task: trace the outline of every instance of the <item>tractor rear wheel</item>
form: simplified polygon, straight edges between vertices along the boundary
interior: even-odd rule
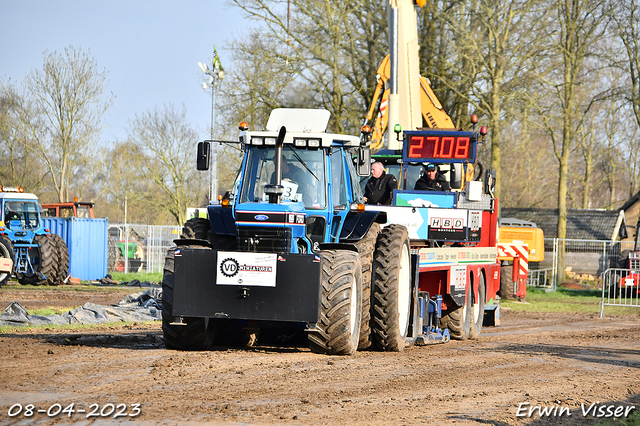
[[[370,328],[371,310],[372,284],[374,279],[373,270],[373,256],[377,239],[381,229],[379,223],[373,223],[365,236],[355,244],[358,250],[361,262],[362,270],[362,311],[360,335],[358,349],[365,349],[371,346],[371,326]]]
[[[404,226],[392,224],[384,228],[378,236],[374,258],[374,284],[372,300],[372,317],[371,322],[373,342],[377,348],[387,351],[401,351],[405,348],[410,316],[411,296],[411,275],[410,246],[408,232]]]
[[[192,218],[187,221],[184,226],[182,231],[181,238],[188,239],[198,239],[208,241],[215,249],[222,250],[231,250],[237,248],[237,241],[235,236],[231,235],[225,235],[217,234],[213,229],[209,220],[204,218]]]
[[[29,256],[33,271],[23,272],[19,278],[20,284],[41,285],[54,285],[57,277],[58,258],[57,249],[53,239],[47,235],[36,235],[33,242],[38,246],[29,249]]]
[[[58,257],[58,262],[57,275],[55,281],[52,285],[59,285],[63,284],[69,272],[70,260],[68,247],[64,240],[60,235],[54,234],[50,234],[56,248]]]
[[[469,338],[472,339],[478,339],[480,335],[482,328],[484,317],[484,312],[486,292],[485,280],[482,272],[480,272],[478,282],[478,300],[474,299],[472,304],[471,319]]]
[[[321,264],[320,315],[314,329],[310,330],[308,335],[309,345],[312,351],[318,353],[342,355],[353,355],[359,346],[362,306],[362,270],[358,253],[346,250],[326,250],[320,252]]]
[[[13,265],[13,269],[15,266],[15,254],[13,246],[11,240],[4,236],[0,234],[0,258],[5,258],[10,259]],[[0,273],[0,287],[7,282],[11,276],[11,272],[6,273]]]
[[[165,346],[168,349],[199,351],[210,349],[213,344],[214,330],[213,323],[207,318],[196,318],[186,317],[182,318],[182,325],[172,324],[174,320],[172,313],[174,281],[174,248],[170,248],[165,259],[164,273],[162,285],[162,327]],[[208,248],[200,247],[193,248],[209,250]]]

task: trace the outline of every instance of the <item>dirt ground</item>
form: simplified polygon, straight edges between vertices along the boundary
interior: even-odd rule
[[[534,314],[502,310],[502,326],[484,329],[479,341],[452,341],[441,346],[409,347],[402,353],[360,352],[351,357],[316,355],[304,347],[217,348],[207,352],[181,352],[164,349],[160,324],[136,324],[132,326],[107,326],[80,331],[42,329],[0,334],[0,425],[105,424],[175,425],[192,424],[305,425],[436,424],[481,425],[597,424],[598,407],[603,415],[611,414],[640,411],[640,316],[608,317],[580,314]],[[28,309],[43,306],[78,306],[89,301],[102,304],[116,303],[127,293],[28,291],[4,287],[0,293],[0,309],[15,299]],[[58,413],[72,404],[73,413]],[[28,404],[33,404],[33,414],[28,416]]]

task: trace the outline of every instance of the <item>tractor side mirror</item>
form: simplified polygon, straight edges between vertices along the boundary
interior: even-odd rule
[[[371,172],[371,150],[366,147],[359,147],[357,153],[357,168],[356,166],[357,175],[361,177],[368,177]]]
[[[197,170],[204,171],[209,169],[210,161],[210,143],[205,141],[206,142],[199,142],[197,148]]]

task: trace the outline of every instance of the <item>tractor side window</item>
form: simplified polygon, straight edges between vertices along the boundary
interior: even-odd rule
[[[73,208],[71,207],[60,207],[60,217],[62,218],[66,218],[73,217]]]
[[[339,150],[334,150],[331,156],[332,190],[332,196],[334,208],[339,209],[343,209],[347,208],[348,201],[347,198],[345,176],[343,171],[342,152]]]
[[[90,218],[90,208],[87,206],[83,206],[79,205],[78,207],[77,205],[77,217],[82,218]]]

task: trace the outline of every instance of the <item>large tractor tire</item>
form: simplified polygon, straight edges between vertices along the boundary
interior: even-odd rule
[[[465,340],[469,338],[471,333],[471,328],[473,304],[470,284],[467,287],[467,292],[466,303],[462,306],[453,306],[443,313],[440,323],[442,329],[448,328],[452,339],[459,340]]]
[[[373,282],[374,277],[373,272],[373,257],[378,235],[381,229],[379,223],[373,223],[365,236],[355,244],[358,250],[362,268],[362,310],[360,336],[358,349],[365,349],[371,346],[372,342],[371,337],[371,329],[370,325],[371,313],[370,314]]]
[[[0,258],[6,258],[10,259],[15,268],[15,254],[13,246],[11,241],[6,237],[0,234]],[[4,284],[9,280],[11,276],[11,272],[6,273],[0,273],[0,287]]]
[[[209,350],[213,344],[214,332],[214,324],[207,318],[201,318],[183,317],[182,321],[184,325],[178,325],[172,324],[173,320],[172,312],[174,281],[174,248],[168,250],[165,260],[164,273],[162,285],[162,327],[165,346],[168,349],[195,351]],[[208,248],[202,247],[193,247],[199,249],[208,250]]]
[[[54,285],[56,281],[58,272],[58,253],[53,239],[46,235],[38,235],[34,237],[34,242],[38,247],[28,249],[31,263],[35,272],[29,272],[20,274],[19,281],[23,285],[27,284],[32,285]]]
[[[378,236],[374,258],[374,284],[372,300],[371,326],[374,345],[379,349],[387,351],[401,351],[405,348],[410,316],[411,296],[411,275],[410,246],[408,232],[404,226],[392,224],[384,228]]]
[[[484,317],[484,312],[486,293],[486,288],[484,274],[480,271],[478,282],[478,296],[477,301],[474,297],[472,304],[471,319],[469,339],[478,339],[480,335],[482,328]],[[471,290],[469,294],[472,294]]]
[[[52,285],[63,285],[68,273],[69,273],[70,259],[68,247],[64,240],[60,235],[54,234],[50,234],[50,236],[53,241],[57,251],[58,259],[57,275],[55,281]]]
[[[512,300],[516,299],[515,292],[515,281],[513,281],[513,264],[501,266],[500,271],[500,289],[499,296],[503,299],[508,300]]]
[[[209,241],[214,248],[220,250],[232,250],[237,248],[237,241],[235,236],[217,234],[213,229],[209,220],[204,218],[192,218],[187,221],[183,227],[181,238],[188,239],[197,239]]]
[[[360,259],[357,253],[346,250],[326,250],[320,252],[321,264],[320,316],[315,328],[308,333],[309,345],[312,351],[317,353],[341,355],[353,355],[359,346],[362,306],[362,276]]]

